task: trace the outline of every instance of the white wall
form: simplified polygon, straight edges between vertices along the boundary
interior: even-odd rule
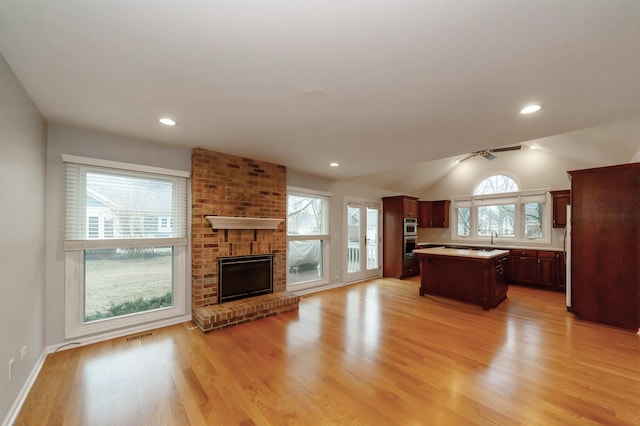
[[[48,196],[46,207],[47,211],[46,222],[46,286],[45,333],[47,346],[64,343],[64,316],[65,312],[64,281],[64,254],[63,247],[65,215],[65,168],[61,158],[61,154],[66,154],[173,169],[191,171],[191,148],[175,147],[106,134],[90,130],[59,124],[49,123],[48,130],[47,167],[46,186]],[[187,312],[190,312],[190,280],[187,284]]]
[[[499,154],[497,159],[490,161],[480,157],[476,157],[463,162],[452,168],[445,176],[419,195],[420,199],[427,200],[452,199],[452,197],[471,194],[476,183],[484,177],[495,173],[502,172],[515,177],[519,183],[522,190],[547,188],[553,190],[570,189],[570,182],[566,171],[590,167],[593,164],[582,163],[574,160],[570,160],[539,150],[526,149],[515,153],[507,153]],[[450,229],[419,229],[419,242],[450,242]],[[563,248],[564,229],[553,229],[550,247],[557,248]]]
[[[44,350],[44,310],[45,180],[46,124],[1,54],[0,55],[0,198],[1,202],[0,217],[2,228],[0,235],[0,282],[2,286],[2,296],[0,300],[0,421],[5,418]],[[14,359],[12,381],[8,382],[8,361]],[[27,346],[27,356],[21,360],[21,348]]]
[[[566,170],[586,167],[583,163],[567,160],[540,150],[525,149],[515,153],[502,153],[497,159],[490,161],[480,157],[475,157],[452,167],[446,175],[420,195],[421,199],[442,199],[471,194],[476,183],[485,176],[499,172],[504,172],[515,177],[520,184],[521,190],[547,188],[554,189],[569,189],[571,185]]]

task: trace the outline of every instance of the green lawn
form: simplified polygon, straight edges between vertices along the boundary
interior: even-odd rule
[[[172,258],[171,253],[123,255],[111,251],[103,250],[99,251],[95,250],[85,261],[85,317],[92,317],[100,313],[104,314],[115,307],[117,312],[122,312],[122,307],[126,306],[134,312],[140,311],[136,306],[146,309],[144,301],[152,299],[159,300],[172,292]]]

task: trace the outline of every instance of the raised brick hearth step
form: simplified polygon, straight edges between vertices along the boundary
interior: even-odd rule
[[[274,293],[218,304],[193,308],[193,319],[202,331],[206,332],[244,323],[271,316],[285,312],[298,309],[299,301],[299,296],[286,292],[274,292]]]

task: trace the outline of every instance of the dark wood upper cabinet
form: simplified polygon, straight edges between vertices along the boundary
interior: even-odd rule
[[[555,191],[550,191],[552,199],[553,221],[553,228],[562,228],[566,227],[567,220],[566,211],[566,207],[571,204],[571,190],[559,190]]]
[[[418,202],[416,198],[408,197],[404,197],[402,201],[403,209],[403,217],[408,218],[418,218]]]
[[[418,226],[422,228],[426,228],[431,227],[432,219],[432,201],[418,201]]]
[[[419,227],[428,228],[449,228],[449,220],[450,200],[439,200],[437,201],[418,201],[418,208],[419,213],[418,218],[418,223]]]
[[[592,169],[570,171],[572,216],[571,224],[571,308],[580,319],[637,331],[640,325],[640,162]]]
[[[441,200],[439,201],[434,201],[432,209],[432,227],[437,228],[449,228],[449,212],[450,200]]]

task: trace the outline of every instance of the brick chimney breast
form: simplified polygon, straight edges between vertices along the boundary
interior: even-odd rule
[[[286,167],[266,162],[216,152],[200,148],[193,148],[192,154],[192,309],[205,306],[216,304],[218,296],[217,269],[217,259],[221,256],[236,256],[274,253],[274,292],[285,292],[286,285]],[[213,229],[204,216],[257,217],[283,219],[282,223],[275,230],[267,229]]]

